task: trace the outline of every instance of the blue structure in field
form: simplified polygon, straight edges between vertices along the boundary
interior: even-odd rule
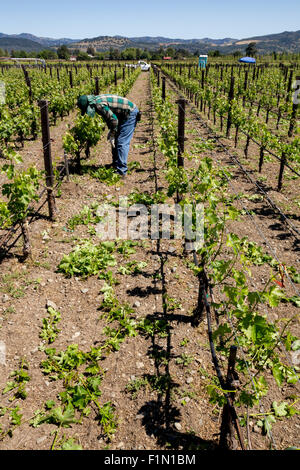
[[[208,56],[206,55],[200,55],[199,58],[198,67],[202,69],[205,69],[207,64]]]
[[[239,62],[246,63],[254,64],[256,63],[256,59],[251,57],[244,57],[240,59],[239,58]]]

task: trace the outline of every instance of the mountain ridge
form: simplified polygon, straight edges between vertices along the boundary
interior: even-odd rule
[[[181,39],[177,38],[173,39],[160,36],[156,37],[143,36],[145,37],[128,38],[120,36],[100,36],[73,43],[70,47],[85,51],[89,46],[93,47],[96,51],[101,52],[114,48],[121,50],[127,47],[135,47],[146,48],[150,50],[157,49],[161,47],[165,48],[172,47],[176,49],[183,48],[193,52],[206,53],[214,49],[219,49],[221,53],[227,54],[240,50],[244,50],[249,42],[255,42],[257,47],[258,53],[283,52],[300,52],[300,30],[298,31],[288,31],[261,36],[257,36],[241,39],[228,38],[218,39],[207,38],[197,39]]]
[[[41,49],[55,49],[64,44],[72,50],[78,49],[85,52],[89,46],[100,52],[106,51],[112,48],[120,50],[131,47],[153,50],[157,49],[161,47],[165,49],[169,47],[176,49],[185,49],[192,52],[206,53],[213,49],[219,49],[221,53],[227,54],[232,53],[238,50],[243,51],[248,43],[255,41],[258,53],[281,52],[300,52],[300,30],[297,31],[287,31],[267,35],[257,36],[241,39],[231,38],[215,39],[207,37],[198,39],[196,38],[191,39],[169,38],[162,36],[151,36],[129,37],[119,35],[111,36],[106,35],[82,39],[61,38],[57,39],[46,37],[39,37],[29,33],[24,33],[9,35],[4,33],[0,33],[0,48],[10,50],[40,51]]]

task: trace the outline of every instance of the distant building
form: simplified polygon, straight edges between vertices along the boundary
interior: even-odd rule
[[[72,61],[76,61],[77,60],[75,56],[71,56],[69,60]]]
[[[163,60],[170,60],[173,58],[169,57],[163,57]]]

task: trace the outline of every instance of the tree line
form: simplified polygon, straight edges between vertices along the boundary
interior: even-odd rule
[[[165,48],[161,47],[156,50],[152,50],[132,47],[121,50],[111,47],[108,51],[99,52],[93,46],[89,46],[86,51],[69,48],[65,45],[61,45],[57,50],[46,49],[39,52],[27,52],[24,50],[13,50],[9,51],[0,49],[0,57],[23,58],[39,58],[47,60],[53,60],[57,59],[64,60],[68,60],[73,56],[78,61],[82,60],[86,61],[91,60],[122,60],[133,61],[143,59],[147,61],[156,60],[160,60],[165,57],[169,57],[176,60],[180,59],[197,57],[203,52],[200,50],[193,52],[183,48],[175,49],[171,47]],[[237,50],[231,53],[222,54],[219,49],[209,50],[206,54],[211,57],[217,57],[232,56],[235,58],[239,58],[245,55],[251,57],[255,57],[259,56],[255,42],[251,42],[246,46],[245,50]],[[268,54],[273,61],[292,60],[299,60],[300,54],[298,53],[278,52],[274,51]]]

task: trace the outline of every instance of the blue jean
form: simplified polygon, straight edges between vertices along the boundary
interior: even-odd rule
[[[119,128],[118,133],[116,138],[115,147],[113,154],[114,165],[118,173],[123,175],[127,173],[127,162],[131,139],[136,126],[136,121],[138,110],[137,106],[133,111],[131,111],[127,119],[123,120],[119,122]]]

